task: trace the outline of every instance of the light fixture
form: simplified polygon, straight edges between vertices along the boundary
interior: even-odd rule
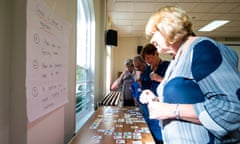
[[[213,31],[214,30],[230,22],[228,21],[230,20],[215,20],[211,22],[200,29],[197,31],[206,32]]]

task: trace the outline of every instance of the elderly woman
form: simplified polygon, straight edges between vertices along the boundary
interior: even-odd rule
[[[133,59],[126,59],[124,64],[126,68],[125,71],[123,71],[117,80],[112,84],[111,89],[111,90],[115,90],[119,88],[121,89],[121,95],[120,102],[120,106],[135,106],[136,102],[132,94],[132,85],[135,80],[135,77],[136,73],[134,69]]]
[[[171,6],[162,7],[150,17],[146,27],[146,33],[150,38],[151,43],[155,45],[160,53],[166,53],[172,55],[173,58],[168,68],[164,78],[158,88],[159,100],[155,96],[151,91],[143,91],[140,97],[141,102],[148,103],[148,107],[150,112],[150,118],[157,118],[162,120],[162,131],[164,144],[197,144],[220,143],[240,143],[240,137],[240,74],[237,67],[238,63],[238,58],[236,53],[231,49],[226,46],[206,37],[195,37],[192,30],[192,24],[186,12],[179,7]]]

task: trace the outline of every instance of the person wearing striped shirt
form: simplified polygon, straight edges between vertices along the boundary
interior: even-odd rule
[[[183,9],[175,6],[164,6],[154,13],[150,18],[146,26],[146,33],[150,38],[151,43],[155,45],[158,49],[159,53],[165,53],[170,54],[173,58],[161,83],[158,87],[158,99],[150,90],[143,91],[140,97],[140,102],[148,104],[150,114],[150,118],[156,118],[162,121],[162,131],[164,144],[223,144],[227,143],[235,144],[240,143],[240,73],[238,69],[238,56],[232,49],[214,40],[207,37],[201,37],[195,36],[192,30],[192,24],[188,15]]]

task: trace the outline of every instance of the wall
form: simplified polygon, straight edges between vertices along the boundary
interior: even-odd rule
[[[8,144],[9,142],[9,134],[10,108],[10,31],[10,23],[11,25],[10,18],[11,14],[10,13],[10,5],[11,1],[7,0],[1,0],[0,3],[0,54],[0,68],[1,66],[0,75],[0,144]]]
[[[145,41],[143,38],[135,37],[120,37],[118,40],[118,46],[112,49],[112,53],[113,59],[112,64],[113,68],[112,73],[112,80],[115,80],[117,77],[117,73],[122,71],[125,70],[125,66],[124,63],[126,59],[131,58],[132,58],[137,55],[137,46],[140,45],[144,45]]]
[[[105,87],[106,79],[106,52],[105,41],[105,36],[106,22],[105,24],[106,18],[106,0],[94,0],[95,17],[96,21],[95,46],[96,44],[95,55],[95,97],[94,96],[95,104],[95,109],[97,105],[97,102],[101,100],[106,93],[105,94],[106,85]]]
[[[26,61],[26,0],[20,0],[16,1],[12,0],[11,3],[10,7],[11,15],[11,20],[10,24],[11,28],[10,49],[11,53],[10,58],[11,58],[10,69],[10,123],[9,127],[10,129],[9,138],[10,144],[14,144],[18,143],[22,144],[27,143],[26,139],[27,133],[26,122],[27,124],[26,107],[25,84]]]
[[[74,134],[75,132],[75,84],[76,34],[76,12],[77,0],[44,0],[53,10],[53,12],[67,21],[71,24],[72,28],[71,35],[70,33],[68,76],[68,89],[69,87],[68,95],[69,103],[42,117],[31,123],[28,124],[26,110],[26,93],[25,89],[26,67],[26,16],[27,0],[20,0],[16,1],[12,0],[0,0],[0,7],[0,65],[1,69],[0,74],[0,144],[59,144],[68,143]],[[104,57],[105,53],[104,38],[104,16],[105,1],[94,0],[96,9],[95,13],[97,14],[96,19],[97,19],[96,28],[96,63],[96,74],[95,87],[100,88],[95,92],[96,100],[101,98],[104,94],[104,86],[102,83],[105,78],[101,76],[104,75]]]
[[[69,52],[68,77],[68,86],[69,90],[68,93],[68,97],[69,103],[66,104],[64,108],[64,143],[65,143],[69,142],[72,137],[74,132],[75,132],[75,100],[76,102],[75,93],[75,82],[76,80],[75,75],[76,69],[75,71],[76,65],[76,30],[76,22],[77,0],[65,0],[64,7],[65,5],[66,13],[66,20],[71,23],[71,27],[72,31],[70,35],[70,39],[69,44],[70,42],[69,48],[70,46]]]

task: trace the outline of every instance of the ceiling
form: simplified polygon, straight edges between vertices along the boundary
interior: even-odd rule
[[[108,28],[117,29],[119,37],[139,37],[144,36],[145,26],[148,20],[152,13],[162,6],[171,4],[172,5],[177,5],[181,7],[186,10],[192,19],[194,32],[198,35],[202,35],[207,36],[214,38],[221,38],[226,40],[231,39],[236,40],[234,39],[240,40],[240,0],[107,0]],[[198,32],[198,30],[205,25],[213,20],[229,20],[231,22],[211,32]]]

